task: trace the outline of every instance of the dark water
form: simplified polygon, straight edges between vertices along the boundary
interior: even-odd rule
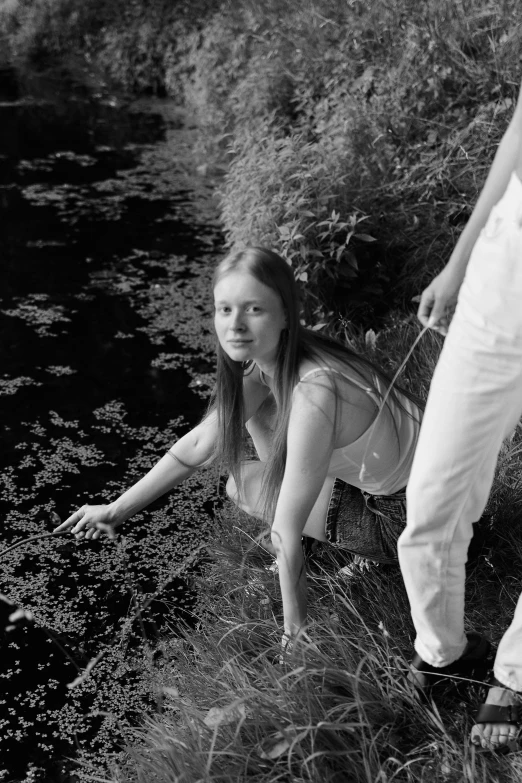
[[[63,518],[82,503],[109,500],[144,473],[204,412],[212,379],[213,342],[209,317],[208,283],[221,243],[209,184],[197,176],[190,154],[193,132],[169,103],[156,101],[128,104],[108,93],[95,94],[61,75],[35,77],[4,70],[0,75],[0,318],[1,528],[1,546],[53,529],[53,513]],[[156,701],[149,679],[157,636],[189,618],[192,596],[184,576],[193,566],[189,555],[208,534],[215,497],[215,475],[203,472],[126,525],[118,541],[79,542],[67,537],[48,538],[20,547],[0,560],[1,591],[35,615],[35,625],[5,633],[1,647],[0,780],[75,780],[78,761],[89,765],[90,774],[101,774],[118,750],[119,726],[136,723]],[[66,687],[99,652],[105,652],[89,678],[73,689]],[[139,621],[129,622],[139,606],[154,598]]]

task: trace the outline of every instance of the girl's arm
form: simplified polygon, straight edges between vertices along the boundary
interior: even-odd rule
[[[181,483],[212,457],[217,437],[217,415],[214,411],[192,430],[175,443],[164,457],[140,480],[110,505],[111,524],[115,526],[120,524],[161,496]],[[270,391],[251,376],[247,376],[243,382],[244,405],[244,417],[246,421],[252,416]]]
[[[98,538],[104,528],[112,529],[121,524],[165,493],[172,489],[195,472],[201,464],[205,463],[212,455],[216,438],[217,418],[214,412],[178,441],[173,446],[146,475],[109,505],[85,505],[72,514],[68,519],[55,529],[56,533],[71,528],[77,538]]]
[[[191,431],[178,440],[151,470],[141,479],[112,503],[108,506],[112,525],[119,525],[144,508],[152,502],[181,483],[193,473],[212,456],[216,438],[217,418],[214,411]]]
[[[276,552],[283,605],[285,635],[293,637],[305,626],[307,609],[306,598],[306,578],[301,538],[304,527],[326,478],[334,443],[335,393],[330,379],[323,376],[319,381],[298,384],[294,392],[293,403],[288,432],[287,456],[285,472],[277,504],[271,535],[271,539]]]
[[[84,505],[56,528],[54,532],[61,532],[70,528],[77,538],[99,538],[103,529],[112,530],[146,507],[155,500],[181,483],[193,473],[212,456],[215,446],[217,434],[217,416],[214,411],[198,425],[174,444],[167,454],[143,477],[113,502],[106,505]],[[270,391],[259,381],[257,367],[256,374],[246,377],[244,383],[245,420],[251,417]]]
[[[422,293],[418,316],[423,325],[435,327],[440,322],[438,330],[444,334],[448,331],[443,317],[447,308],[455,304],[471,253],[481,231],[485,224],[493,206],[498,202],[504,193],[510,178],[517,165],[522,149],[522,91],[521,91],[513,117],[499,145],[486,181],[470,218],[459,238],[447,265],[442,271]]]

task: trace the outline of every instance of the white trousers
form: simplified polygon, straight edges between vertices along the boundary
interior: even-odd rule
[[[433,378],[407,490],[408,525],[399,540],[399,557],[417,636],[414,648],[426,662],[437,667],[447,665],[461,656],[466,644],[464,629],[464,595],[465,565],[473,523],[479,519],[487,502],[502,441],[515,427],[522,413],[522,182],[513,174],[504,196],[493,209],[472,253],[453,318]],[[506,686],[522,692],[522,595],[512,622],[501,640],[495,662],[495,677]]]

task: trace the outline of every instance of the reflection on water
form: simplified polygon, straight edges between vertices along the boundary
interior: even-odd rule
[[[32,77],[18,82],[19,96],[0,94],[0,260],[2,274],[0,292],[0,416],[4,440],[1,458],[2,545],[53,529],[53,512],[64,518],[82,502],[107,500],[146,471],[204,411],[212,381],[213,341],[209,316],[208,283],[221,243],[209,190],[187,166],[192,135],[168,103],[142,102],[127,106],[108,95],[95,100],[66,81]],[[1,589],[14,602],[34,612],[37,628],[19,628],[3,636],[1,672],[7,694],[0,710],[0,780],[24,779],[29,768],[34,780],[72,780],[64,756],[102,760],[115,751],[116,721],[135,721],[155,701],[145,674],[153,658],[144,636],[153,641],[159,629],[190,618],[190,596],[182,564],[209,529],[216,477],[210,472],[198,475],[129,524],[118,542],[77,542],[67,537],[47,538],[19,548],[0,561]],[[89,678],[75,689],[65,687],[100,650],[106,653]],[[125,622],[138,604],[156,595],[138,628]]]

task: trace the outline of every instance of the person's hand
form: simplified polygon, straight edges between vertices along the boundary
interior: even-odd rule
[[[428,327],[446,336],[464,276],[461,271],[456,271],[448,266],[440,274],[435,277],[422,293],[417,315],[424,327]]]
[[[115,524],[111,517],[108,505],[85,505],[70,515],[71,516],[52,531],[57,533],[70,529],[77,539],[98,539],[104,531],[111,538],[115,538]]]
[[[278,661],[279,665],[283,666],[288,656],[292,653],[294,645],[294,641],[291,635],[285,632],[282,637],[281,642],[281,651],[278,657]]]
[[[304,649],[316,653],[320,653],[318,646],[314,643],[304,628],[294,635],[284,631],[281,641],[281,650],[278,661],[281,666],[293,655],[297,643],[301,642],[305,645]]]

